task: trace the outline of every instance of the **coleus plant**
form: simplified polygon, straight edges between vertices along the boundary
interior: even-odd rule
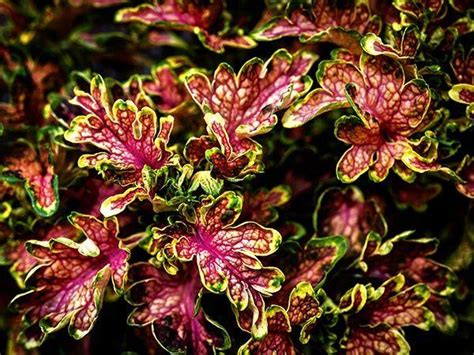
[[[116,219],[107,219],[102,222],[91,216],[76,214],[72,214],[69,221],[77,228],[82,230],[86,238],[79,243],[66,237],[59,237],[45,242],[39,241],[31,241],[26,243],[26,248],[39,262],[38,266],[33,268],[27,278],[28,285],[31,289],[19,295],[13,300],[11,305],[15,308],[24,310],[23,321],[29,325],[20,333],[20,337],[24,339],[26,347],[33,347],[41,344],[47,334],[55,331],[67,325],[71,336],[77,339],[81,338],[88,333],[94,324],[103,301],[107,284],[111,279],[116,292],[121,293],[125,285],[127,275],[129,251],[117,238],[118,228],[118,223]]]
[[[309,8],[299,5],[297,1],[290,1],[285,13],[271,18],[267,21],[254,30],[253,37],[259,40],[267,41],[289,36],[298,37],[304,42],[327,41],[332,42],[346,48],[348,47],[357,48],[357,42],[361,34],[368,33],[374,33],[378,34],[381,30],[381,21],[379,17],[372,14],[368,1],[362,0],[351,2],[345,4],[341,3],[339,7],[327,0],[315,0]]]
[[[437,250],[438,240],[426,238],[410,239],[411,232],[406,232],[382,242],[382,238],[372,231],[367,237],[365,245],[358,262],[360,267],[364,272],[368,272],[372,277],[384,280],[397,273],[402,272],[407,282],[412,284],[423,283],[431,292],[430,296],[425,304],[426,308],[430,309],[435,317],[435,325],[444,332],[453,332],[456,327],[457,319],[450,309],[445,297],[453,293],[456,289],[458,280],[454,272],[448,267],[426,257]],[[437,275],[436,279],[429,280],[433,274]],[[385,255],[382,264],[379,256]]]
[[[187,221],[177,222],[164,228],[154,230],[154,238],[157,242],[150,245],[153,250],[159,246],[157,257],[158,262],[167,264],[164,269],[175,271],[175,261],[191,261],[195,259],[203,285],[208,290],[215,293],[225,293],[229,299],[236,312],[248,310],[252,313],[252,320],[251,331],[256,338],[261,338],[267,331],[265,313],[265,305],[262,295],[271,295],[279,290],[284,279],[284,275],[279,269],[272,267],[264,267],[255,256],[264,256],[274,253],[281,243],[281,236],[277,230],[263,227],[254,222],[245,222],[236,226],[232,226],[238,218],[242,207],[242,198],[231,190],[221,195],[216,199],[203,199]]]
[[[311,79],[306,75],[317,57],[306,51],[297,52],[293,56],[286,50],[277,50],[266,63],[257,58],[247,61],[237,75],[228,64],[222,62],[216,70],[212,82],[202,73],[191,73],[186,80],[186,85],[193,98],[205,114],[204,118],[210,135],[214,137],[215,144],[209,142],[212,138],[204,137],[196,138],[189,140],[187,149],[192,151],[194,157],[199,150],[213,165],[217,176],[238,179],[246,176],[251,172],[258,172],[262,170],[261,162],[262,148],[252,137],[269,132],[277,123],[276,111],[283,109],[293,102],[299,96],[307,92],[312,83]],[[202,149],[195,149],[196,144]],[[208,145],[212,149],[205,149]]]
[[[139,109],[133,100],[118,99],[112,105],[110,95],[104,81],[99,75],[91,80],[90,94],[78,90],[72,102],[80,106],[88,114],[84,116],[78,116],[72,121],[69,130],[65,132],[64,139],[74,143],[89,143],[105,151],[92,154],[86,154],[81,156],[78,162],[79,167],[95,168],[105,176],[109,176],[116,179],[121,186],[128,187],[123,193],[110,197],[102,203],[101,212],[106,216],[114,215],[123,210],[130,203],[137,198],[155,198],[154,190],[157,178],[166,171],[167,166],[172,164],[172,153],[167,149],[167,145],[174,121],[173,116],[164,116],[158,121],[155,111],[147,106]],[[146,99],[139,94],[135,98],[136,103]]]
[[[338,139],[352,146],[345,152],[339,161],[336,171],[339,179],[344,182],[352,182],[368,170],[371,181],[384,181],[392,167],[403,179],[412,180],[414,172],[438,171],[442,170],[454,174],[450,170],[441,166],[437,161],[436,142],[431,131],[426,130],[433,118],[428,113],[431,98],[429,88],[424,80],[415,78],[406,83],[406,74],[401,63],[385,55],[373,56],[364,53],[360,58],[358,65],[338,59],[321,62],[316,75],[321,87],[311,92],[302,100],[298,102],[286,112],[282,122],[287,127],[296,127],[321,114],[339,108],[352,107],[357,115],[343,116],[336,121],[335,134]],[[425,131],[426,134],[416,141],[409,138],[413,135]],[[427,152],[424,157],[419,151]]]
[[[355,354],[366,351],[389,353],[407,353],[410,349],[401,331],[402,327],[414,326],[427,331],[431,326],[434,320],[433,314],[424,306],[430,295],[428,288],[423,284],[419,284],[403,289],[406,281],[401,273],[389,279],[378,288],[374,288],[371,284],[364,285],[357,284],[340,298],[339,309],[346,323],[346,333],[340,345],[350,354]]]
[[[143,326],[150,325],[154,336],[163,348],[170,352],[182,352],[187,351],[195,353],[206,353],[212,350],[227,350],[230,345],[230,339],[225,329],[206,315],[200,308],[199,299],[202,295],[200,291],[202,287],[195,266],[187,268],[177,276],[172,276],[162,269],[157,268],[151,264],[143,262],[134,264],[129,273],[131,285],[128,291],[126,298],[129,303],[136,306],[128,318],[128,324],[135,326]]]
[[[474,164],[472,160],[473,95],[472,10],[468,1],[346,1],[324,0],[294,1],[153,0],[145,3],[120,0],[76,0],[36,3],[29,1],[0,3],[0,73],[0,265],[4,266],[0,284],[0,354],[76,353],[299,354],[305,353],[396,354],[439,352],[469,353],[472,336],[472,200],[474,196]]]
[[[136,21],[166,29],[174,29],[185,31],[194,32],[202,43],[209,49],[216,52],[223,52],[226,46],[242,48],[250,48],[255,46],[255,42],[250,37],[243,34],[243,30],[230,25],[229,13],[225,9],[225,2],[222,0],[216,0],[201,3],[188,0],[181,1],[177,0],[170,0],[160,1],[156,0],[153,4],[143,4],[134,8],[126,8],[119,11],[116,17],[117,21],[127,22]]]

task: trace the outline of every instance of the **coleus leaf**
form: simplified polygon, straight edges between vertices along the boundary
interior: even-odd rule
[[[195,101],[205,113],[211,112],[219,115],[205,115],[208,130],[218,140],[222,155],[230,161],[239,157],[250,151],[260,154],[261,148],[259,144],[254,141],[252,137],[269,132],[277,123],[275,112],[286,107],[308,90],[312,82],[307,73],[316,59],[315,55],[308,52],[301,51],[293,55],[283,49],[275,52],[265,64],[260,58],[251,59],[244,64],[238,74],[226,63],[221,63],[216,70],[212,81],[203,73],[197,72],[190,74],[186,79],[186,86]]]
[[[474,162],[472,158],[468,155],[463,158],[463,159],[457,169],[457,174],[465,181],[456,183],[456,189],[465,196],[469,198],[474,199]]]
[[[285,259],[285,267],[284,271],[286,276],[286,280],[283,284],[281,291],[272,298],[272,302],[281,305],[286,305],[290,294],[297,284],[303,282],[307,282],[315,288],[320,287],[325,280],[327,275],[335,265],[344,255],[348,248],[348,242],[343,236],[331,236],[320,238],[314,237],[309,240],[303,250],[290,260]]]
[[[11,182],[23,182],[24,189],[31,201],[32,207],[37,214],[42,217],[49,217],[55,214],[59,206],[58,179],[50,152],[47,146],[42,145],[37,149],[27,143],[16,147],[16,151],[11,154],[5,155],[2,160],[2,179]]]
[[[432,117],[427,116],[431,98],[429,88],[423,80],[417,78],[405,83],[405,74],[403,68],[399,62],[386,56],[370,56],[364,53],[360,59],[359,67],[339,60],[323,61],[318,68],[317,77],[322,87],[311,92],[302,100],[298,102],[286,112],[283,121],[285,127],[296,127],[325,112],[338,108],[352,106],[358,116],[343,116],[336,123],[335,135],[338,139],[352,146],[341,158],[337,166],[337,175],[340,180],[347,183],[354,181],[365,172],[369,170],[369,177],[376,182],[384,180],[393,166],[397,164],[403,164],[414,171],[419,172],[447,170],[434,161],[437,157],[434,142],[431,156],[423,157],[415,151],[415,146],[419,144],[409,139],[411,135],[426,127],[425,122]],[[433,134],[429,133],[430,137],[426,138],[435,141]]]
[[[347,355],[348,354],[353,355],[363,353],[399,354],[408,354],[410,351],[410,346],[400,331],[392,328],[387,328],[383,326],[378,326],[376,327],[355,327],[350,330],[350,334],[343,345]]]
[[[379,353],[405,353],[409,352],[409,346],[400,329],[407,326],[413,326],[427,331],[434,324],[434,315],[424,306],[430,296],[429,288],[421,283],[404,289],[405,279],[401,273],[384,282],[379,288],[375,289],[369,284],[365,285],[358,284],[341,297],[339,308],[345,319],[347,327],[345,335],[341,342],[341,346],[350,354],[354,354],[370,352]]]
[[[401,272],[411,284],[422,283],[428,286],[432,292],[445,296],[454,292],[457,286],[457,276],[449,267],[429,259],[428,256],[436,252],[438,241],[434,239],[423,238],[417,239],[408,239],[412,232],[402,233],[383,242],[381,236],[371,231],[368,235],[359,260],[359,265],[370,277],[379,278],[384,280]]]
[[[278,212],[275,208],[283,205],[288,202],[291,196],[291,189],[285,185],[278,185],[269,190],[264,188],[260,189],[255,193],[245,192],[243,202],[243,208],[241,218],[244,220],[252,220],[262,225],[266,226],[274,222],[278,219]]]
[[[309,88],[312,82],[306,75],[316,58],[312,53],[302,51],[292,55],[283,49],[274,53],[270,59],[265,63],[259,58],[251,59],[244,64],[238,74],[227,64],[222,62],[216,70],[212,82],[202,73],[194,73],[186,78],[186,85],[193,98],[204,112],[218,113],[224,118],[223,127],[228,135],[233,152],[238,154],[249,150],[256,145],[250,137],[266,133],[274,127],[277,121],[275,112],[286,107],[300,95],[304,94]]]
[[[24,328],[21,337],[27,348],[36,347],[42,343],[46,335],[69,325],[69,333],[76,339],[82,338],[90,331],[96,320],[102,304],[106,287],[111,279],[116,293],[120,294],[123,290],[126,280],[129,252],[117,238],[118,230],[118,224],[115,218],[106,219],[102,222],[94,217],[73,213],[69,218],[71,223],[85,234],[86,238],[83,242],[77,243],[70,239],[61,237],[47,241],[29,241],[26,245],[27,250],[38,260],[39,265],[32,269],[28,275],[26,282],[30,290],[15,297],[11,304],[13,308],[19,310],[23,315]]]
[[[239,354],[258,354],[267,353],[290,354],[295,354],[299,353],[292,340],[290,334],[293,326],[301,326],[300,340],[304,345],[310,340],[310,333],[317,320],[322,314],[322,310],[318,299],[311,284],[303,282],[297,285],[292,291],[290,295],[288,305],[286,309],[278,305],[272,305],[266,309],[266,313],[268,324],[268,334],[262,339],[251,339],[239,348]]]
[[[161,346],[169,352],[188,352],[198,354],[206,354],[216,350],[226,350],[230,345],[230,340],[226,330],[210,318],[200,309],[198,303],[202,287],[197,270],[193,267],[189,267],[182,270],[176,275],[172,276],[162,269],[157,268],[149,263],[140,262],[132,265],[129,272],[130,279],[133,284],[127,291],[126,300],[135,307],[133,311],[128,318],[128,324],[134,326],[150,326],[154,337]]]
[[[111,104],[105,83],[99,75],[92,78],[90,94],[76,89],[76,96],[71,102],[82,107],[88,114],[84,116],[79,116],[74,119],[69,130],[65,132],[65,139],[74,143],[88,143],[100,149],[99,153],[82,155],[78,162],[79,167],[94,168],[106,176],[116,180],[123,186],[128,189],[121,194],[110,197],[102,204],[101,211],[104,216],[111,216],[122,211],[137,198],[153,200],[156,179],[167,166],[172,164],[171,159],[172,153],[167,149],[167,145],[173,125],[173,116],[161,117],[158,127],[156,113],[148,107],[143,107],[140,111],[131,100],[118,100]]]
[[[289,36],[293,36],[299,37],[301,41],[319,41],[317,40],[329,41],[342,46],[347,46],[349,42],[354,42],[354,46],[358,45],[359,34],[368,33],[368,32],[379,33],[381,29],[381,22],[379,18],[372,15],[368,1],[360,0],[349,4],[345,4],[339,7],[327,0],[314,0],[310,11],[298,6],[285,16],[278,16],[273,18],[253,31],[252,37],[258,40],[267,41]]]
[[[446,29],[440,27],[435,24],[431,24],[425,28],[422,33],[424,46],[425,48],[436,49],[440,58],[442,57],[445,58],[449,56],[453,47],[455,41],[459,34],[458,30],[453,27],[449,27]],[[401,12],[400,16],[402,20],[406,23],[416,23],[421,24],[419,22],[402,13]]]
[[[457,321],[450,308],[449,301],[445,298],[456,290],[458,282],[456,274],[447,266],[427,258],[436,252],[437,240],[424,238],[418,239],[408,239],[411,233],[406,232],[382,242],[382,238],[375,233],[369,233],[359,260],[359,266],[371,277],[383,280],[402,272],[409,284],[424,283],[432,293],[426,305],[428,309],[432,310],[436,320],[435,326],[445,333],[452,333],[457,326]]]
[[[237,29],[231,32],[227,23],[226,14],[224,10],[225,5],[222,0],[216,0],[209,3],[199,3],[189,0],[180,1],[176,0],[169,0],[159,1],[155,0],[153,4],[143,4],[134,8],[126,8],[121,10],[117,13],[116,20],[123,22],[137,21],[149,25],[154,25],[160,28],[169,29],[175,29],[185,31],[194,32],[205,47],[213,51],[220,53],[224,52],[226,46],[242,48],[251,48],[255,46],[255,42],[249,37],[244,35],[242,29]],[[216,32],[215,29],[220,26],[225,28]]]
[[[392,142],[388,142],[384,140],[380,127],[376,122],[372,121],[366,126],[363,121],[356,116],[342,116],[336,123],[335,134],[338,139],[352,146],[342,156],[338,162],[336,172],[338,179],[346,183],[349,183],[354,181],[367,171],[369,171],[369,178],[376,182],[383,181],[388,175],[390,168],[394,166],[395,162],[401,160],[406,152],[410,150],[409,143],[402,139]]]
[[[17,235],[3,247],[3,257],[13,264],[9,270],[21,288],[25,288],[24,278],[30,269],[38,263],[38,260],[27,252],[25,245],[25,240],[31,239],[46,241],[61,237],[68,238],[74,240],[80,235],[80,231],[68,223],[62,222],[55,225],[39,226],[36,224],[33,230],[20,238]],[[121,189],[116,185],[110,184],[106,184],[101,180],[93,178],[89,178],[83,182],[81,187],[77,192],[70,188],[65,195],[65,200],[74,205],[78,206],[79,212],[96,217],[100,217],[100,206],[103,200],[110,196],[118,193]]]
[[[161,229],[154,228],[154,237],[159,242],[164,239],[163,246],[159,251],[157,257],[160,262],[173,264],[174,260],[185,261],[196,260],[201,280],[205,288],[214,293],[225,293],[237,312],[247,310],[252,313],[251,330],[253,335],[257,338],[261,338],[267,331],[266,320],[264,316],[265,304],[262,296],[269,296],[279,290],[284,279],[282,272],[275,267],[264,267],[256,257],[274,253],[281,242],[281,236],[276,230],[263,227],[254,222],[247,222],[234,226],[235,221],[239,218],[242,207],[242,198],[234,192],[229,191],[220,195],[217,199],[206,198],[196,207],[194,220],[178,222]]]
[[[299,339],[302,344],[306,344],[310,340],[311,332],[317,321],[321,316],[323,312],[320,301],[317,294],[316,294],[312,285],[308,282],[302,282],[297,284],[290,294],[288,302],[287,311],[291,326],[301,326],[301,329]]]
[[[201,31],[199,30],[195,31],[199,39],[207,49],[219,53],[223,53],[226,47],[242,48],[247,49],[252,48],[256,46],[256,42],[249,36],[245,35],[243,30],[239,28],[234,28],[232,32],[228,34],[224,33],[223,35],[220,33],[215,34],[207,31]],[[225,32],[226,30],[222,31]]]
[[[317,236],[334,235],[339,235],[343,236],[348,240],[351,254],[359,254],[362,249],[366,235],[370,231],[375,231],[381,235],[385,235],[387,231],[387,225],[380,206],[375,199],[371,198],[366,200],[361,190],[354,186],[349,186],[343,189],[337,188],[330,188],[324,191],[320,196],[313,217],[313,223]]]
[[[301,239],[302,238],[306,235],[306,230],[303,225],[297,222],[291,221],[286,221],[278,226],[278,229],[282,236],[284,241],[287,241],[288,239],[292,239],[296,241]]]
[[[366,122],[368,114],[375,118],[378,123],[384,123],[387,130],[403,134],[412,131],[424,118],[430,103],[430,94],[426,83],[420,79],[415,79],[405,84],[405,74],[402,66],[398,61],[386,56],[371,56],[364,53],[360,58],[360,64],[356,65],[339,60],[322,61],[319,65],[316,77],[322,88],[313,90],[302,101],[298,102],[286,112],[283,121],[285,127],[295,127],[303,124],[322,113],[338,108],[352,105]],[[408,110],[412,103],[416,103],[415,109]],[[351,85],[346,89],[347,84]]]

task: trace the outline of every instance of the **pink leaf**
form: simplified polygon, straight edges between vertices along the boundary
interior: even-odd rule
[[[379,33],[381,29],[381,22],[379,18],[372,15],[368,1],[359,1],[355,4],[349,3],[339,7],[326,0],[315,0],[310,10],[303,9],[302,7],[298,7],[293,10],[286,16],[279,16],[272,18],[266,23],[262,25],[253,32],[253,37],[258,40],[274,40],[282,37],[293,36],[297,36],[306,41],[314,41],[322,38],[328,40],[328,38],[324,38],[325,34],[335,29],[342,32],[345,32],[346,36],[351,36],[350,31],[362,34],[370,32]]]
[[[69,130],[65,132],[65,139],[74,143],[87,143],[96,146],[100,151],[94,154],[83,154],[78,161],[79,167],[94,168],[119,182],[122,186],[129,187],[122,195],[113,196],[105,201],[100,211],[108,217],[121,211],[130,203],[137,198],[153,198],[152,186],[142,176],[149,170],[159,170],[171,164],[170,160],[172,153],[167,149],[167,145],[173,125],[173,117],[169,116],[161,118],[158,125],[156,114],[151,108],[143,107],[140,111],[132,101],[117,100],[112,106],[109,100],[109,93],[101,76],[95,76],[91,82],[91,94],[76,90],[76,96],[72,102],[82,107],[89,115],[79,116],[74,119]]]
[[[127,301],[136,307],[128,318],[128,324],[134,326],[143,326],[150,325],[155,338],[164,349],[170,352],[192,352],[198,354],[205,354],[215,350],[224,350],[230,346],[227,333],[221,326],[209,319],[202,310],[195,311],[197,299],[200,297],[199,292],[202,288],[197,271],[194,267],[183,269],[178,275],[172,276],[148,263],[138,263],[131,266],[129,274],[133,284],[127,292]]]
[[[222,127],[213,127],[215,121],[210,121],[214,116],[208,116],[207,124],[216,136],[222,141],[226,140],[223,136],[226,132],[229,142],[229,147],[223,147],[223,153],[227,156],[243,153],[254,148],[256,144],[250,137],[266,133],[274,127],[277,121],[275,112],[286,107],[300,95],[308,91],[311,81],[306,75],[315,60],[315,56],[307,52],[302,52],[292,55],[285,50],[279,50],[265,63],[256,57],[244,64],[238,74],[227,64],[223,63],[217,68],[211,81],[203,74],[199,73],[191,74],[186,81],[186,85],[196,103],[206,112],[219,113],[223,118]]]
[[[279,290],[284,277],[280,270],[273,267],[264,267],[257,257],[271,254],[276,251],[281,241],[281,235],[275,230],[263,227],[254,222],[246,222],[236,226],[233,225],[239,216],[242,208],[242,198],[234,192],[226,192],[214,200],[210,199],[203,200],[196,209],[195,220],[177,223],[164,228],[154,230],[155,239],[168,241],[170,247],[164,246],[159,253],[157,257],[161,260],[173,261],[173,256],[168,255],[167,250],[172,250],[174,257],[181,261],[196,261],[202,282],[205,288],[214,293],[225,293],[237,311],[251,310],[252,318],[251,326],[253,335],[260,337],[266,333],[266,322],[264,316],[265,305],[261,296],[269,296]]]
[[[161,1],[155,0],[153,4],[143,4],[134,8],[126,8],[121,10],[117,13],[116,20],[123,22],[140,22],[150,25],[154,25],[160,28],[182,30],[196,33],[198,37],[205,47],[211,50],[219,53],[224,52],[224,47],[227,46],[243,48],[253,48],[256,44],[252,39],[244,35],[241,29],[230,31],[226,28],[227,22],[224,3],[222,0],[216,0],[209,3],[199,3],[189,0],[180,1],[176,0],[167,0]],[[215,28],[225,27],[220,31]]]
[[[123,290],[127,274],[129,251],[123,248],[117,237],[118,231],[117,219],[106,219],[102,222],[91,216],[76,214],[72,214],[70,218],[71,223],[85,234],[86,238],[81,244],[66,238],[58,238],[47,241],[31,241],[27,243],[27,250],[38,260],[39,265],[31,270],[27,278],[27,284],[31,289],[25,293],[18,295],[12,302],[12,306],[23,313],[24,324],[23,339],[27,347],[35,347],[42,343],[47,334],[59,330],[68,324],[70,334],[77,339],[82,338],[91,330],[98,316],[102,303],[106,286],[111,279],[116,292],[120,294]],[[31,333],[38,335],[32,338],[27,337]]]

